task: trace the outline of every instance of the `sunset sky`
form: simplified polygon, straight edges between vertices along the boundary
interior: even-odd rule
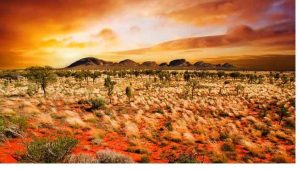
[[[55,67],[64,67],[78,59],[89,56],[94,56],[105,60],[118,61],[129,58],[139,62],[150,60],[160,63],[179,58],[184,58],[192,62],[201,60],[213,62],[238,61],[243,61],[246,66],[245,61],[253,61],[257,58],[271,57],[275,61],[278,57],[282,60],[285,56],[294,58],[295,52],[295,0],[289,0],[75,0],[1,0],[0,5],[0,68],[23,68],[34,65],[49,65]]]

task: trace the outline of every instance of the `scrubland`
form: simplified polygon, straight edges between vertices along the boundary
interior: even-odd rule
[[[263,72],[227,72],[192,71],[188,72],[172,71],[152,72],[145,74],[141,72],[102,72],[93,80],[92,76],[85,78],[70,74],[78,71],[55,71],[69,74],[57,74],[57,80],[47,84],[47,96],[39,85],[29,80],[26,76],[15,79],[1,78],[0,83],[0,163],[10,162],[87,163],[223,163],[295,163],[295,91],[294,72],[275,73]],[[113,84],[112,91],[110,85],[105,86],[105,79],[109,75]]]

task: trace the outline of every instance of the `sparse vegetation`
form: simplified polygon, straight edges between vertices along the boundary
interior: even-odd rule
[[[40,84],[23,77],[16,79],[0,78],[0,107],[0,136],[1,140],[0,151],[5,149],[3,155],[19,162],[54,162],[73,163],[132,162],[149,163],[162,162],[185,163],[237,163],[246,162],[250,163],[271,162],[295,162],[295,85],[291,79],[295,74],[282,72],[277,80],[276,75],[263,72],[242,72],[231,74],[231,71],[156,71],[136,70],[98,71],[97,75],[102,75],[94,79],[93,75],[96,71],[83,72],[79,70],[55,70],[49,69],[49,73],[57,75],[56,81],[48,82],[46,86],[46,99]],[[79,142],[76,146],[72,141],[66,142],[56,140],[62,136],[72,136]],[[28,70],[13,71],[13,75],[27,75]],[[289,81],[283,84],[282,76],[287,76]],[[109,96],[109,101],[105,101],[101,96]],[[101,148],[111,149],[104,152]]]

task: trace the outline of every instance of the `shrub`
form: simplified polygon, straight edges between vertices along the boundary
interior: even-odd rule
[[[100,163],[133,163],[133,161],[131,157],[118,153],[108,150],[102,150],[104,151],[100,151],[96,153],[97,162]]]
[[[220,133],[220,140],[226,140],[229,136],[229,134],[227,132],[223,131]]]
[[[225,142],[222,146],[222,150],[225,151],[235,151],[235,147],[233,143],[230,141],[225,141]]]
[[[196,158],[196,154],[194,153],[182,153],[173,161],[169,163],[198,163],[197,159]]]
[[[76,155],[73,154],[71,155],[66,156],[65,160],[64,158],[64,163],[97,163],[97,160],[94,158],[88,155],[84,154],[80,154]]]
[[[32,85],[28,85],[28,87],[26,93],[31,97],[38,93],[38,89],[39,90],[38,88],[39,87],[33,84]]]
[[[87,104],[91,105],[91,107],[85,110],[89,111],[96,110],[101,108],[101,109],[105,108],[106,103],[104,99],[100,97],[98,98],[97,98],[86,100],[80,100],[79,99],[78,104]]]
[[[164,114],[164,111],[160,108],[159,107],[156,111],[157,113]]]
[[[24,129],[28,126],[27,119],[25,117],[21,117],[15,116],[16,117],[11,117],[10,120],[11,124],[12,122],[13,124],[18,126],[18,127],[21,131],[26,130]]]
[[[167,105],[166,108],[170,113],[172,111],[172,107],[169,105]]]
[[[165,126],[169,131],[173,131],[173,127],[171,122],[169,121],[168,120],[165,124]]]
[[[238,84],[235,88],[237,95],[239,95],[240,91],[243,91],[244,90],[244,86],[243,86],[240,84]]]
[[[90,101],[92,105],[92,110],[95,110],[100,108],[104,108],[105,106],[105,100],[101,98],[96,98],[98,99],[94,99],[90,100]]]
[[[76,139],[63,137],[65,138],[61,137],[57,139],[52,141],[48,139],[44,138],[38,139],[34,141],[29,143],[27,146],[27,153],[24,157],[23,155],[23,159],[25,162],[44,163],[53,163],[62,162],[65,157],[70,151],[72,148],[76,146],[78,142]]]
[[[4,128],[4,118],[2,117],[0,117],[0,132],[2,128],[3,130]]]
[[[22,133],[25,129],[27,126],[27,119],[23,117],[17,116],[0,116],[0,141],[2,141],[6,138],[9,138],[22,137]]]
[[[213,153],[211,157],[211,161],[214,163],[226,163],[227,162],[227,158],[225,154],[213,152]]]
[[[189,73],[186,71],[183,76],[185,81],[189,82],[187,81],[189,81],[191,77]]]
[[[285,126],[289,128],[295,128],[295,120],[292,118],[287,118],[285,121]]]
[[[226,80],[225,82],[224,80],[224,85],[229,84],[230,84],[230,81]]]
[[[274,163],[288,163],[287,156],[281,153],[277,153],[273,155],[271,161]]]
[[[134,148],[128,147],[127,150],[129,152],[140,154],[146,154],[149,152],[147,150],[139,148]]]
[[[131,100],[132,94],[132,89],[130,86],[126,87],[125,93],[126,91],[126,96],[127,96],[130,104]]]
[[[150,161],[148,156],[142,156],[140,162],[141,163],[149,163]]]

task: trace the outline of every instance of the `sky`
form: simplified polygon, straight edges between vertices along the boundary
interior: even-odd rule
[[[20,68],[39,65],[48,65],[59,68],[64,67],[81,58],[91,56],[110,61],[119,61],[125,59],[132,59],[138,62],[148,61],[167,62],[173,59],[184,58],[192,62],[203,60],[214,63],[230,61],[242,65],[251,58],[266,60],[266,57],[271,57],[271,62],[286,56],[292,59],[289,67],[294,67],[295,49],[295,0],[289,0],[77,0],[53,0],[49,1],[33,0],[0,0],[0,69]]]

